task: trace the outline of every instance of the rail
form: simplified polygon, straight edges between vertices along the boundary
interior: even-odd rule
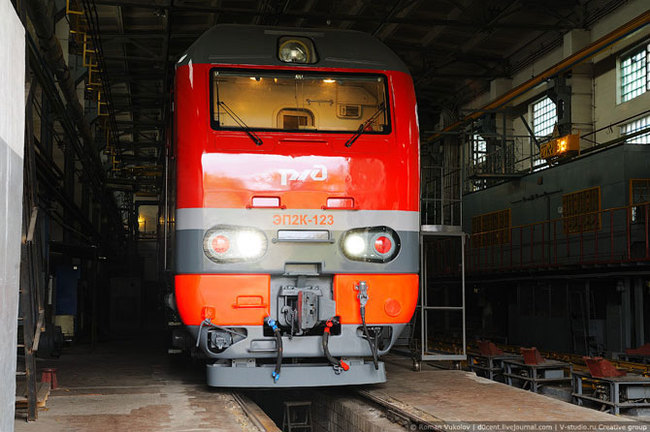
[[[246,396],[240,392],[232,392],[231,394],[233,398],[239,405],[254,425],[262,432],[282,432],[280,428],[272,421],[260,407]]]
[[[602,265],[619,265],[650,262],[649,221],[650,202],[622,207],[612,208],[507,228],[502,228],[471,234],[468,240],[466,263],[468,273],[503,271],[546,270],[568,267],[574,267]],[[443,266],[437,270],[441,274],[448,274],[456,270]]]
[[[446,430],[441,424],[442,420],[422,411],[415,407],[406,405],[400,401],[380,392],[358,389],[354,392],[362,398],[372,403],[383,411],[389,420],[411,430],[423,430],[441,432]]]

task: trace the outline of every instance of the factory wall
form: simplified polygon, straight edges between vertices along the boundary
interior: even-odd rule
[[[629,178],[647,178],[650,174],[650,147],[631,144],[624,144],[586,156],[552,168],[527,175],[519,179],[507,182],[479,191],[467,194],[463,198],[463,228],[467,233],[472,233],[471,224],[472,216],[510,208],[512,217],[512,226],[523,225],[562,217],[562,195],[597,186],[601,187],[601,209],[628,206],[629,186]]]
[[[523,225],[562,217],[562,195],[597,186],[601,187],[601,209],[628,206],[629,186],[629,178],[647,178],[650,174],[650,146],[642,146],[630,144],[624,144],[605,150],[541,171],[479,191],[463,195],[463,230],[471,234],[471,220],[472,216],[510,208],[512,226]]]
[[[621,136],[621,126],[650,107],[650,91],[626,102],[621,102],[620,93],[619,58],[640,45],[650,43],[650,26],[645,26],[608,47],[589,60],[575,67],[565,76],[571,89],[571,133],[580,132],[581,136],[588,135],[587,139],[581,139],[580,146],[583,151],[598,144],[606,143]],[[530,65],[517,71],[511,78],[500,78],[492,81],[490,91],[482,94],[464,108],[468,111],[478,109],[515,87],[523,83],[634,18],[647,10],[647,3],[641,0],[634,0],[626,4],[596,23],[590,30],[573,30],[565,34],[560,45]],[[506,114],[497,113],[497,133],[502,133],[502,115],[506,116],[506,132],[510,140],[509,145],[518,163],[517,170],[531,169],[530,155],[537,159],[539,153],[535,145],[529,138],[529,134],[520,116],[524,117],[532,128],[531,105],[547,95],[553,83],[549,81],[542,83],[508,103]],[[465,164],[470,163],[470,143],[466,143]],[[540,45],[540,52],[546,48]],[[602,129],[594,134],[590,133]]]
[[[520,116],[532,127],[531,105],[547,95],[555,83],[551,80],[542,83],[508,103],[505,110],[496,113],[496,138],[486,138],[488,155],[483,160],[490,162],[490,152],[503,144],[501,135],[505,133],[507,154],[513,153],[515,162],[514,171],[522,177],[508,180],[474,180],[467,178],[463,204],[463,230],[472,233],[471,217],[511,208],[511,227],[563,218],[562,195],[600,186],[601,209],[629,206],[630,187],[629,180],[633,178],[650,178],[650,145],[620,144],[621,125],[650,115],[650,90],[625,102],[621,100],[620,59],[632,50],[650,44],[650,25],[621,39],[564,75],[570,88],[571,133],[581,133],[580,151],[591,150],[570,161],[550,166],[541,161],[539,166],[533,166],[539,152]],[[537,345],[540,349],[582,353],[615,352],[642,344],[647,340],[649,325],[643,314],[650,295],[650,285],[643,275],[617,276],[607,272],[596,274],[598,269],[577,267],[573,272],[556,270],[539,273],[510,273],[495,269],[487,273],[473,272],[469,258],[467,306],[478,316],[486,316],[485,311],[501,311],[491,318],[492,324],[477,321],[468,333],[526,346]],[[512,77],[493,80],[489,90],[463,108],[469,111],[480,108],[647,11],[647,1],[633,0],[618,8],[586,30],[575,29],[565,34],[561,43],[552,50],[539,45],[540,52],[547,51],[533,63],[517,71]],[[626,217],[623,211],[614,223],[616,251],[625,249]],[[574,244],[573,256],[579,245],[588,253],[593,253],[595,233],[590,233],[589,239],[576,235],[566,237]],[[514,232],[506,247],[516,249],[515,266],[520,249],[528,252],[530,241]],[[474,167],[470,142],[465,142],[463,163],[468,177]],[[609,218],[605,215],[598,235],[601,241],[609,235]],[[547,244],[553,237],[548,224],[545,233],[535,232],[535,242],[539,244],[543,234]],[[469,136],[477,132],[476,123],[464,131]],[[558,237],[565,235],[559,223]],[[554,257],[565,258],[561,249]],[[489,248],[478,245],[478,249],[489,252]],[[644,228],[632,225],[632,231]],[[531,253],[531,260],[540,259]]]
[[[469,271],[468,284],[482,294],[468,293],[468,304],[477,304],[476,315],[484,315],[483,306],[489,302],[492,310],[507,311],[506,325],[496,326],[497,316],[493,317],[494,325],[486,327],[484,323],[477,323],[470,334],[483,334],[489,338],[491,327],[499,329],[492,334],[506,336],[509,343],[529,346],[534,345],[541,349],[586,354],[588,348],[595,352],[620,352],[626,348],[639,346],[646,341],[648,324],[642,315],[650,290],[642,277],[630,278],[586,275],[581,277],[579,272],[546,279],[542,276],[534,280],[529,278],[494,285],[484,282]],[[511,208],[512,227],[562,217],[562,195],[597,186],[601,187],[601,209],[628,205],[629,179],[648,177],[650,170],[650,146],[624,144],[594,153],[579,159],[477,192],[466,194],[463,199],[464,210],[463,230],[471,233],[471,215]],[[608,217],[603,216],[603,229],[599,229],[602,250],[609,250]],[[622,214],[614,220],[615,233],[625,233],[624,218]],[[583,239],[583,247],[587,256],[594,247],[591,233]],[[625,250],[625,237],[617,234],[614,239],[616,250]],[[561,262],[565,249],[561,233],[559,253]],[[575,235],[572,241],[579,242],[579,236]],[[589,267],[582,273],[595,271]],[[513,241],[517,243],[516,228]],[[587,319],[585,308],[590,309]],[[551,237],[547,231],[547,240]],[[501,301],[501,307],[495,307]]]
[[[14,417],[16,369],[18,294],[19,290],[22,213],[23,162],[25,111],[24,95],[25,81],[25,43],[24,29],[9,0],[0,0],[0,80],[0,221],[0,300],[0,390],[0,431],[12,431],[14,427]]]

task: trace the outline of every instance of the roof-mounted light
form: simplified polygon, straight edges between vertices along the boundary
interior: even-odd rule
[[[306,64],[315,63],[317,60],[315,49],[312,41],[306,38],[290,37],[282,37],[279,41],[278,57],[280,61],[287,63],[293,63]]]

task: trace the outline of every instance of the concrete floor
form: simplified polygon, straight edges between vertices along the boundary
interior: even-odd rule
[[[160,431],[258,431],[229,393],[206,387],[204,365],[194,364],[188,359],[174,359],[167,355],[163,343],[140,341],[98,344],[93,352],[86,346],[67,348],[59,359],[39,361],[37,367],[56,367],[59,388],[51,391],[45,408],[39,409],[39,417],[36,422],[26,423],[24,412],[16,412],[15,432],[92,432],[127,431],[131,432]]]
[[[40,410],[37,422],[25,423],[24,412],[16,412],[15,432],[189,431],[239,431],[252,432],[257,430],[228,391],[206,387],[204,366],[186,359],[167,356],[163,341],[131,341],[99,344],[93,352],[86,346],[69,347],[59,359],[39,360],[38,368],[56,367],[59,387],[51,392],[45,408]],[[403,410],[412,411],[418,417],[430,422],[599,422],[625,422],[630,420],[581,407],[475,376],[469,372],[440,370],[424,364],[422,372],[412,372],[410,359],[388,355],[387,360],[388,383],[362,388],[385,400],[390,400]],[[339,391],[345,397],[347,392],[344,388]],[[342,413],[344,419],[352,416]]]

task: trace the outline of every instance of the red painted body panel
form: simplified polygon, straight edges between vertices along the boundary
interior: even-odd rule
[[[258,147],[244,131],[213,130],[210,123],[210,70],[221,66],[206,64],[190,64],[178,68],[176,72],[175,105],[175,135],[177,179],[177,208],[245,208],[251,206],[253,197],[276,197],[284,209],[320,209],[326,207],[328,198],[347,198],[355,210],[375,210],[419,211],[419,138],[414,91],[411,79],[407,74],[393,71],[384,71],[388,83],[391,130],[390,134],[362,134],[349,149],[344,144],[355,132],[342,133],[267,131],[255,132],[265,142]],[[214,322],[221,325],[260,325],[276,300],[269,298],[270,275],[193,274],[176,276],[176,300],[181,318],[186,325],[198,325],[202,321],[201,312],[205,307],[215,312]],[[409,322],[413,313],[418,295],[418,274],[386,274],[334,274],[333,286],[337,312],[345,324],[361,323],[354,282],[362,279],[369,282],[371,299],[368,304],[367,319],[369,324],[397,324]],[[310,71],[361,73],[377,74],[377,70],[334,70],[309,67]],[[259,299],[259,303],[238,305],[237,296],[245,299]],[[416,244],[405,244],[401,247],[418,248]],[[302,179],[291,179],[291,172]]]
[[[334,277],[334,299],[336,303],[336,312],[341,318],[341,324],[361,324],[361,319],[358,300],[357,299],[358,292],[354,289],[360,280],[367,281],[369,298],[366,308],[366,321],[370,324],[396,324],[409,322],[414,313],[418,297],[419,277],[415,274],[339,274]]]
[[[406,73],[385,71],[389,86],[392,132],[386,135],[364,134],[348,149],[344,144],[353,133],[289,133],[281,131],[256,132],[265,144],[258,146],[242,131],[216,131],[210,127],[210,69],[218,66],[206,64],[194,64],[179,67],[176,73],[175,108],[178,182],[177,187],[177,208],[243,208],[250,204],[252,196],[271,196],[280,197],[282,204],[288,208],[322,208],[328,197],[353,197],[357,209],[378,210],[400,210],[417,211],[419,207],[419,180],[418,133],[415,98],[411,79]],[[293,170],[300,173],[318,168],[313,166],[325,166],[328,175],[325,181],[283,181],[281,170]],[[308,68],[310,71],[347,72],[353,71]],[[353,72],[372,73],[377,71],[356,70]]]
[[[204,307],[214,308],[215,314],[212,322],[217,325],[231,326],[242,325],[261,325],[265,316],[269,316],[270,298],[270,275],[259,274],[253,275],[240,274],[236,275],[176,275],[175,280],[176,301],[180,317],[186,325],[199,325],[203,320],[201,313]]]
[[[265,316],[269,315],[270,300],[270,275],[260,274],[253,275],[230,274],[226,275],[179,275],[175,276],[176,301],[181,318],[186,325],[199,325],[203,320],[201,313],[204,308],[212,308],[215,312],[212,322],[217,325],[230,326],[261,325]],[[357,297],[358,292],[353,287],[362,279],[368,283],[369,300],[367,305],[366,320],[368,324],[397,324],[409,322],[415,309],[418,296],[418,274],[353,274],[351,275],[336,275],[334,279],[334,299],[336,303],[336,313],[340,316],[342,324],[361,324],[361,320]]]

